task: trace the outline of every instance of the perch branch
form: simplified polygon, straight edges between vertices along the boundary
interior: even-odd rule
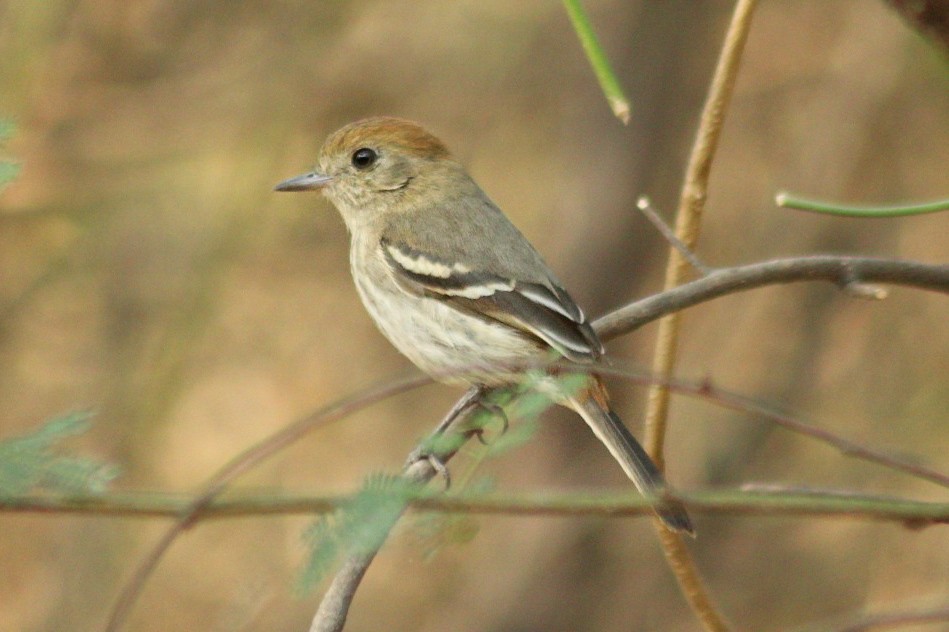
[[[367,553],[352,555],[346,558],[330,584],[312,620],[309,632],[340,632],[344,627],[350,605],[362,578],[378,552],[377,548]],[[477,433],[469,428],[462,432],[461,441],[451,444],[444,442],[434,442],[429,438],[422,442],[412,453],[403,469],[402,476],[406,481],[418,485],[423,485],[436,476],[469,438]],[[453,406],[434,431],[433,436],[441,436],[451,432],[456,427],[463,425],[475,408],[472,404],[481,394],[480,388],[472,388]],[[422,454],[431,452],[432,446],[443,446],[443,450],[438,450],[427,458],[418,458]]]

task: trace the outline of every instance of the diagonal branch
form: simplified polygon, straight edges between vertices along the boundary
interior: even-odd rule
[[[349,607],[362,578],[378,552],[378,548],[370,552],[352,555],[346,559],[334,577],[321,602],[309,628],[309,632],[338,632],[342,630],[348,614]],[[414,450],[403,470],[402,477],[409,483],[423,485],[433,479],[469,438],[477,434],[469,428],[461,432],[460,441],[451,443],[426,439]],[[475,388],[470,390],[455,404],[435,430],[434,437],[452,433],[453,429],[463,426],[475,409],[470,404],[480,393],[480,389]],[[431,451],[431,458],[414,458],[421,453]]]
[[[716,269],[700,279],[648,297],[618,309],[595,321],[594,325],[600,337],[606,340],[628,333],[662,316],[726,295],[770,285],[809,281],[827,281],[844,288],[854,284],[885,283],[949,294],[949,265],[864,257],[818,255],[813,256],[779,259],[728,268]]]

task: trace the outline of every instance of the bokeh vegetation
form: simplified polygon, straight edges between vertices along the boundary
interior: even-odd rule
[[[335,213],[319,198],[273,196],[271,185],[310,166],[322,138],[345,121],[382,112],[420,120],[439,133],[542,252],[580,303],[593,315],[659,288],[667,245],[634,210],[637,196],[648,193],[659,208],[673,209],[692,134],[730,7],[728,2],[587,2],[596,28],[635,106],[629,128],[612,117],[559,3],[372,1],[337,3],[56,1],[0,4],[0,116],[18,124],[2,156],[22,169],[0,200],[0,439],[24,435],[76,408],[96,410],[93,430],[69,441],[90,455],[122,465],[118,489],[191,490],[236,452],[319,405],[410,369],[365,317],[347,274],[347,237]],[[763,2],[756,16],[718,158],[699,253],[708,263],[725,265],[791,254],[834,252],[946,261],[946,214],[872,221],[810,215],[773,207],[777,189],[869,206],[945,197],[949,159],[949,95],[944,61],[879,2]],[[789,409],[847,436],[946,468],[949,335],[945,297],[896,288],[885,302],[854,301],[825,286],[797,286],[737,295],[686,312],[679,373],[701,377]],[[692,630],[696,628],[645,520],[483,517],[465,545],[443,547],[431,563],[413,538],[395,538],[372,568],[351,615],[352,629],[468,630]],[[913,531],[888,523],[749,516],[699,516],[694,554],[722,608],[747,630],[781,630],[860,610],[945,602],[949,564],[944,529]],[[202,524],[175,544],[133,615],[132,629],[304,630],[316,598],[298,599],[292,589],[305,556],[304,518],[264,518]],[[0,630],[96,629],[130,568],[164,526],[138,519],[1,515]],[[666,456],[671,480],[684,489],[756,482],[854,489],[936,500],[945,491],[702,403],[675,399]],[[393,471],[459,393],[433,386],[383,403],[310,437],[242,479],[243,486],[324,493],[357,489],[370,471]],[[623,477],[581,423],[550,412],[529,444],[478,467],[500,490],[627,488]],[[612,343],[610,354],[620,364],[649,365],[654,329]],[[643,391],[613,388],[634,431]]]

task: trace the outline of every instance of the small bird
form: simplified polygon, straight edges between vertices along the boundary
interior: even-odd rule
[[[518,379],[514,367],[563,358],[575,363],[594,364],[604,353],[604,347],[584,314],[526,238],[493,203],[437,137],[411,121],[390,117],[374,117],[348,124],[331,135],[322,146],[315,171],[286,180],[275,187],[275,191],[320,191],[338,208],[351,236],[350,264],[355,284],[367,311],[390,342],[422,370],[441,382],[489,387],[510,384]],[[660,494],[667,486],[658,468],[610,407],[606,389],[597,374],[588,373],[581,388],[559,389],[554,375],[543,381],[557,403],[572,409],[582,417],[641,492]],[[668,500],[655,511],[669,530],[695,534],[690,518],[681,504]]]

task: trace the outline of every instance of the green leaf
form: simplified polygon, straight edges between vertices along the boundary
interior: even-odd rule
[[[391,530],[411,500],[419,495],[422,488],[399,477],[378,474],[369,477],[360,491],[355,494],[336,512],[317,521],[303,534],[310,548],[308,561],[300,577],[299,586],[302,591],[309,590],[322,580],[341,556],[358,556],[371,554],[380,548]]]
[[[90,425],[90,415],[75,413],[49,421],[33,433],[17,438],[0,441],[0,496],[16,496],[38,489],[62,493],[84,493],[99,494],[106,491],[110,482],[118,475],[118,467],[91,458],[62,454],[60,443],[67,438],[86,432]]]

